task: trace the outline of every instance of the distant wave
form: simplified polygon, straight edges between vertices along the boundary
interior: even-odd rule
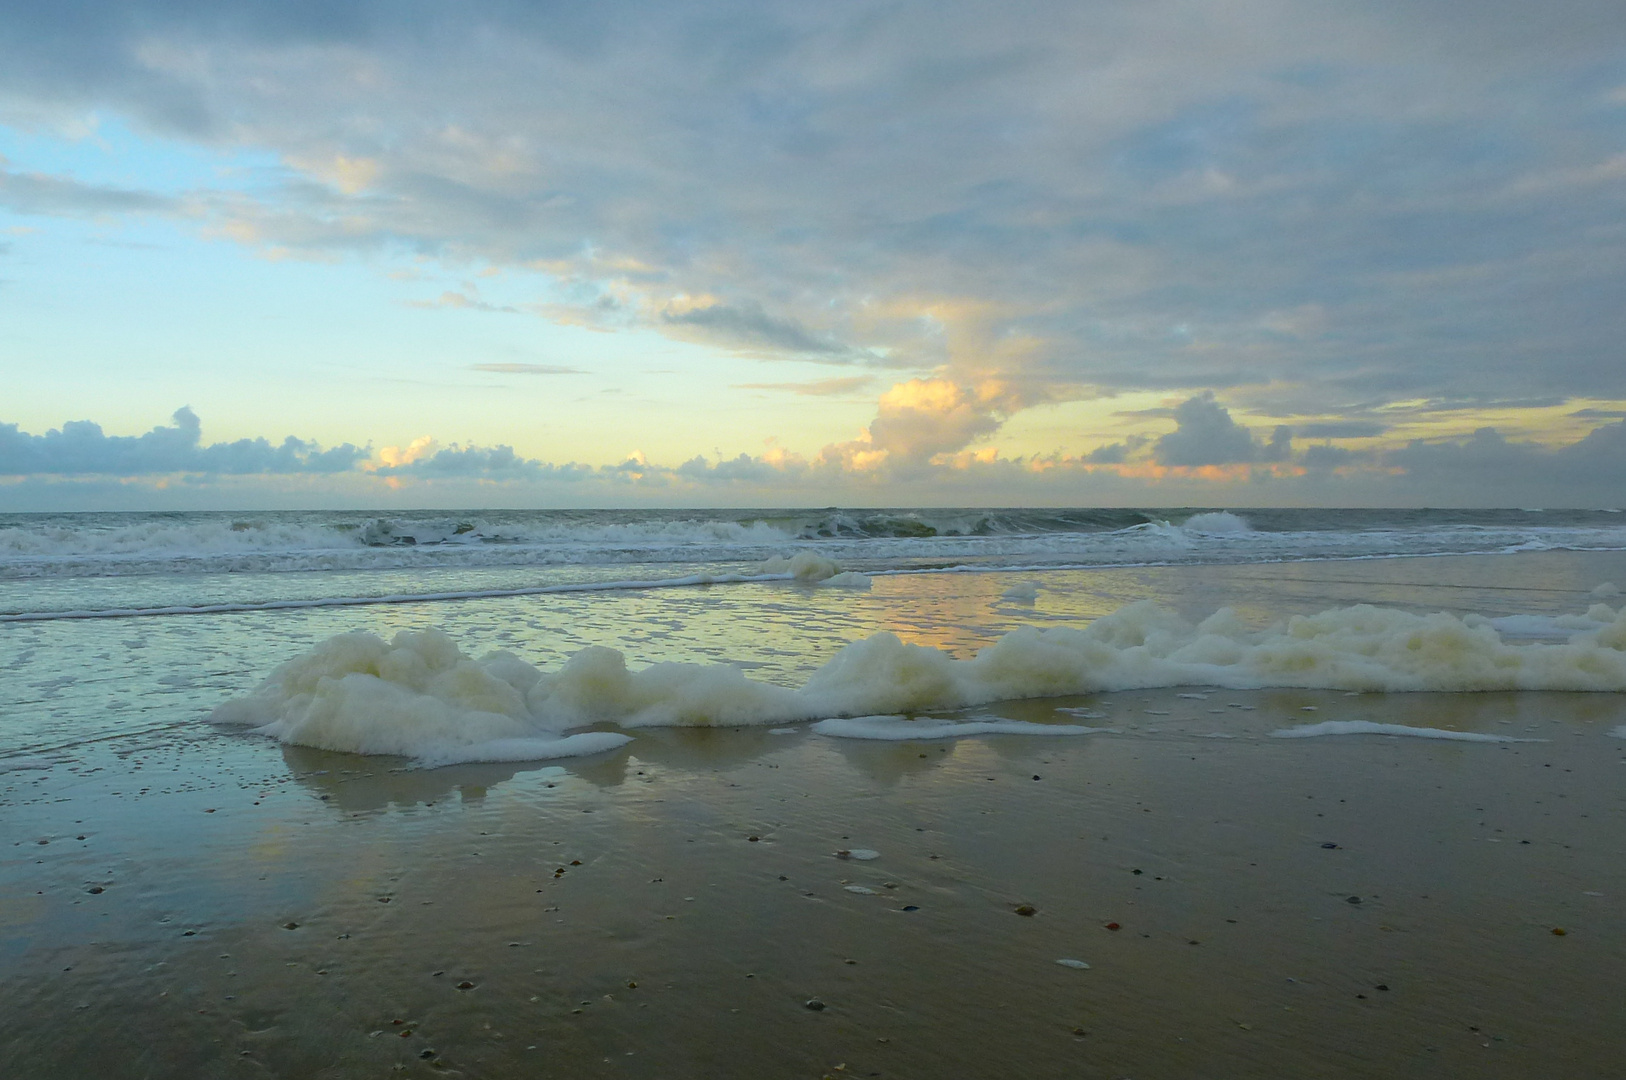
[[[291,512],[258,514],[16,515],[0,519],[0,580],[204,574],[537,567],[606,567],[682,563],[726,573],[810,546],[845,564],[876,570],[949,565],[1121,566],[1168,562],[1239,562],[1574,549],[1626,550],[1626,527],[1617,516],[1597,512],[1256,510],[1252,511],[1034,510],[829,510],[814,511],[498,511],[464,515]]]

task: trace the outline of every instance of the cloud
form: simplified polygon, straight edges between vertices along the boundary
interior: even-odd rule
[[[1365,421],[1339,421],[1296,425],[1293,429],[1294,436],[1304,438],[1345,439],[1371,438],[1383,435],[1389,428],[1387,424]]]
[[[1626,420],[1596,428],[1579,441],[1556,447],[1535,443],[1510,441],[1494,428],[1481,428],[1465,439],[1431,442],[1417,440],[1385,457],[1386,463],[1403,469],[1410,484],[1453,492],[1455,501],[1490,500],[1489,505],[1506,505],[1512,495],[1525,505],[1600,505],[1618,507],[1626,504]]]
[[[868,388],[875,380],[870,376],[855,376],[793,383],[752,383],[734,384],[734,389],[786,392],[802,396],[835,396],[851,394]]]
[[[1626,486],[1626,420],[1602,425],[1577,441],[1560,444],[1512,441],[1489,427],[1461,439],[1419,440],[1388,452],[1313,445],[1292,453],[1284,438],[1260,442],[1203,395],[1182,404],[1186,436],[1202,435],[1199,446],[1253,459],[1179,464],[1156,460],[1158,444],[1136,436],[1077,457],[1061,454],[1008,458],[975,446],[978,432],[997,422],[997,397],[963,386],[903,383],[889,391],[885,426],[809,460],[781,450],[663,464],[634,451],[622,462],[596,465],[529,458],[508,445],[438,444],[430,435],[371,454],[348,443],[330,450],[296,439],[201,443],[201,424],[188,408],[177,411],[173,423],[137,436],[109,436],[85,420],[37,436],[0,423],[0,471],[9,505],[18,508],[298,505],[324,499],[341,506],[389,501],[402,506],[538,505],[816,505],[852,501],[852,493],[892,505],[1267,505],[1273,501],[1307,505],[1620,506]],[[1250,435],[1246,449],[1236,432]]]
[[[470,365],[471,370],[503,374],[542,375],[570,375],[587,374],[584,370],[565,366],[522,363],[485,363]]]
[[[519,309],[510,305],[495,305],[458,291],[446,290],[438,297],[431,300],[420,300],[408,301],[408,306],[423,309],[447,308],[502,313],[519,313]]]
[[[34,172],[26,173],[0,167],[0,206],[18,213],[39,215],[92,216],[119,214],[172,214],[180,212],[184,205],[181,200],[145,191],[82,183],[71,178]]]
[[[862,352],[827,335],[815,333],[795,319],[771,316],[758,304],[731,305],[714,303],[701,306],[684,306],[662,311],[660,318],[668,327],[690,330],[696,336],[730,348],[780,352],[816,359],[850,361],[862,356]]]
[[[975,297],[995,306],[990,338],[1026,333],[1039,346],[987,374],[1127,390],[1300,383],[1388,401],[1460,393],[1471,365],[1476,388],[1512,399],[1540,391],[1620,397],[1626,242],[1612,227],[1623,211],[1618,183],[1573,184],[1556,200],[1542,177],[1604,177],[1618,163],[1618,120],[1595,105],[1621,83],[1607,0],[1559,4],[1537,23],[1516,4],[1460,5],[1282,5],[1163,0],[1142,4],[1027,2],[1011,13],[972,4],[905,2],[883,8],[762,4],[490,5],[456,14],[425,3],[234,4],[203,17],[188,3],[90,1],[12,6],[0,45],[0,111],[65,126],[94,109],[203,144],[270,149],[285,161],[280,180],[248,194],[193,193],[185,200],[10,173],[5,198],[31,213],[194,212],[226,235],[311,255],[388,250],[554,268],[558,318],[602,319],[601,289],[621,289],[620,316],[742,352],[847,362],[934,356],[941,328],[928,314],[948,298]],[[683,296],[724,297],[705,307],[671,308]]]
[[[1227,409],[1216,401],[1211,390],[1184,402],[1175,409],[1176,430],[1159,438],[1154,447],[1154,456],[1160,464],[1174,466],[1197,466],[1276,461],[1286,460],[1291,452],[1291,429],[1281,425],[1276,428],[1269,443],[1260,444],[1249,429],[1236,423]]]
[[[368,451],[347,443],[323,451],[317,444],[289,436],[276,446],[262,438],[204,445],[201,441],[201,422],[189,407],[175,411],[172,426],[157,427],[140,436],[107,436],[96,422],[75,421],[36,436],[21,431],[17,424],[0,424],[0,476],[142,476],[187,473],[230,475],[271,474],[337,474],[351,470],[368,457]]]
[[[998,430],[1007,414],[1024,404],[1021,391],[992,379],[977,386],[967,386],[948,379],[911,379],[893,386],[880,396],[876,417],[858,440],[828,446],[821,452],[820,462],[827,467],[863,473],[882,468],[895,473],[918,471],[939,456],[962,450],[973,442]]]
[[[1626,253],[1620,147],[1618,0],[1428,5],[1149,0],[1140,4],[1027,0],[1008,10],[955,1],[809,6],[782,0],[538,6],[505,1],[455,10],[425,1],[239,2],[208,9],[168,0],[11,4],[0,40],[0,120],[39,131],[78,131],[91,113],[211,149],[245,149],[276,158],[251,184],[167,194],[12,167],[0,174],[0,204],[30,215],[162,214],[251,247],[311,258],[400,256],[541,271],[544,295],[522,310],[595,328],[643,327],[750,356],[881,367],[959,389],[932,401],[883,400],[863,437],[833,449],[830,461],[920,463],[981,445],[1022,408],[1090,393],[1217,389],[1258,416],[1265,393],[1295,404],[1298,438],[1379,438],[1389,408],[1540,408],[1543,401],[1625,399]],[[1193,416],[1152,451],[1169,466],[1280,464],[1291,443],[1239,428],[1224,410]],[[499,311],[467,290],[418,304]]]
[[[569,479],[580,475],[580,466],[555,466],[535,460],[523,458],[507,445],[485,447],[455,445],[412,456],[394,463],[387,463],[376,470],[379,474],[391,477],[410,476],[429,479],[440,478],[470,478],[506,480],[552,478]]]

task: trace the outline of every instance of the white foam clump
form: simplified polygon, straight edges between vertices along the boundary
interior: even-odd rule
[[[899,715],[825,719],[812,725],[812,730],[825,736],[887,741],[931,740],[990,734],[1045,735],[1083,735],[1107,730],[1076,725],[1046,724],[998,719],[963,721],[931,719],[912,719]]]
[[[1038,597],[1039,587],[1037,583],[1029,581],[1016,584],[1008,588],[1001,594],[1001,598],[1007,602],[1027,604],[1035,603]]]
[[[1325,736],[1359,734],[1372,734],[1392,736],[1405,736],[1440,740],[1474,742],[1546,742],[1542,739],[1530,739],[1470,732],[1363,721],[1327,721],[1320,723],[1278,730],[1271,734],[1278,738],[1303,738]]]
[[[1611,730],[1609,734],[1613,737],[1622,739],[1626,739],[1626,723]]]
[[[844,571],[823,580],[820,584],[825,587],[834,587],[861,590],[869,590],[874,583],[870,576],[851,571]]]
[[[1143,600],[1080,628],[1019,628],[965,661],[882,632],[844,647],[797,689],[752,681],[732,666],[665,663],[630,671],[621,652],[602,647],[587,648],[547,673],[504,651],[473,660],[441,631],[401,632],[390,643],[369,633],[340,634],[278,668],[247,697],[217,708],[215,721],[257,728],[284,741],[343,751],[411,756],[430,763],[495,757],[505,760],[597,752],[626,740],[610,731],[562,737],[584,726],[775,726],[797,721],[860,718],[876,733],[887,727],[871,718],[978,706],[997,701],[1204,684],[1234,689],[1285,687],[1367,691],[1626,690],[1626,617],[1599,603],[1586,613],[1597,629],[1578,632],[1562,643],[1504,641],[1487,619],[1417,614],[1365,606],[1334,609],[1252,632],[1227,608],[1194,625],[1164,607]],[[909,724],[907,738],[925,738],[922,721],[888,721]],[[971,725],[959,721],[949,734],[972,735]],[[1069,734],[1061,726],[1037,725],[1044,734]]]
[[[624,745],[631,737],[613,732],[587,732],[562,736],[563,724],[539,723],[525,699],[533,668],[508,654],[494,654],[481,663],[465,655],[443,631],[399,632],[390,643],[366,631],[338,635],[279,667],[247,697],[226,702],[211,713],[212,722],[253,728],[280,741],[348,752],[407,756],[434,765],[464,761],[535,760],[592,754]]]
[[[788,574],[799,582],[811,584],[830,580],[842,573],[839,564],[810,550],[803,550],[792,556],[773,556],[763,562],[760,567],[764,573],[777,575]]]

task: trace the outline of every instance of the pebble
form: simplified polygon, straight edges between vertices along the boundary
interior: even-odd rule
[[[1017,905],[1014,910],[1015,914],[1025,917],[1033,917],[1037,912],[1037,908],[1030,904]]]
[[[804,1004],[805,1008],[812,1011],[823,1011],[826,1007],[825,1003],[816,998],[809,998]]]

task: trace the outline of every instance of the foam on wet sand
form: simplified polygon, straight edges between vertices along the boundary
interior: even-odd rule
[[[212,715],[216,723],[253,729],[288,743],[366,754],[394,754],[435,762],[564,756],[612,748],[628,736],[600,731],[592,740],[566,733],[596,724],[631,729],[674,726],[729,727],[940,712],[1015,700],[1186,686],[1404,692],[1408,691],[1626,691],[1626,616],[1600,601],[1569,622],[1565,642],[1508,640],[1483,616],[1423,615],[1361,604],[1288,619],[1263,629],[1251,629],[1229,608],[1194,624],[1157,603],[1142,600],[1086,625],[1015,629],[967,660],[881,632],[843,647],[796,689],[753,680],[729,664],[660,663],[634,671],[618,650],[596,646],[581,650],[553,671],[544,671],[505,651],[474,659],[441,630],[403,631],[388,642],[366,631],[338,635],[280,666],[248,696],[224,703]],[[801,569],[815,576],[833,569],[808,561]]]

